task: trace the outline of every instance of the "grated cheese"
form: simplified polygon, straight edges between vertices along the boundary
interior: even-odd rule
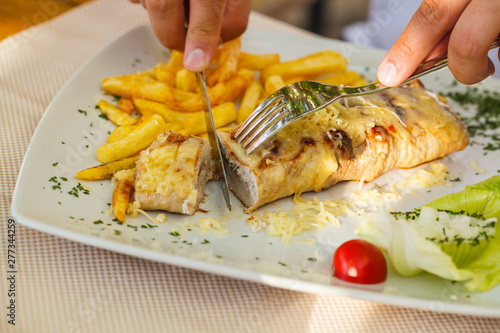
[[[475,170],[477,172],[481,174],[483,174],[487,172],[487,170],[483,169],[478,166],[476,161],[472,160],[471,162],[470,160],[469,166]]]
[[[195,174],[195,162],[193,156],[195,156],[199,147],[197,140],[188,139],[178,146],[174,145],[165,146],[155,149],[143,151],[140,160],[144,169],[135,186],[140,191],[148,193],[157,193],[168,198],[174,192],[180,199],[192,198],[192,192],[195,191],[194,186],[191,180]]]
[[[320,200],[316,197],[312,200],[306,199],[296,195],[293,200],[294,205],[289,211],[280,211],[274,212],[266,211],[263,217],[255,213],[246,221],[253,230],[259,231],[263,229],[262,223],[264,223],[267,234],[274,236],[280,236],[282,244],[288,244],[293,236],[301,234],[305,230],[323,229],[327,224],[339,225],[338,216],[343,214],[347,204],[347,200]]]
[[[229,233],[229,229],[224,229],[222,224],[221,224],[219,219],[215,218],[202,218],[197,222],[197,226],[201,229],[201,234],[205,234],[209,231],[213,231],[215,233],[219,235],[223,235]]]
[[[352,200],[350,204],[353,209],[355,214],[359,215],[365,212],[364,209],[369,207],[373,207],[373,208],[387,204],[389,202],[398,200],[400,197],[399,193],[392,191],[385,192],[375,189],[373,190],[369,190],[353,192],[351,194]]]
[[[139,201],[135,200],[134,202],[129,203],[127,210],[127,214],[132,217],[134,218],[138,216],[138,214],[142,214],[144,216],[149,220],[154,223],[159,224],[164,223],[168,221],[165,214],[164,213],[160,213],[155,217],[153,217],[148,213],[140,208],[140,204]]]
[[[402,190],[409,187],[412,188],[420,188],[429,187],[434,185],[438,185],[449,184],[447,180],[449,176],[449,170],[447,166],[440,162],[430,164],[430,169],[421,169],[411,175],[405,179],[400,181],[393,186],[391,190],[395,191]]]
[[[113,182],[119,181],[124,179],[128,179],[132,181],[134,181],[136,174],[136,169],[134,168],[132,169],[128,169],[120,170],[114,173],[112,179]]]

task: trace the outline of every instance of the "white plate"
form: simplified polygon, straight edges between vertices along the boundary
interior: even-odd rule
[[[96,148],[103,143],[113,125],[100,117],[95,105],[104,95],[100,87],[101,80],[106,77],[130,73],[148,68],[165,59],[165,50],[161,47],[148,27],[142,26],[123,35],[100,51],[85,63],[62,88],[48,108],[35,133],[25,158],[14,195],[12,209],[14,217],[24,225],[51,234],[94,246],[143,258],[288,289],[321,294],[352,297],[419,309],[488,316],[500,317],[500,285],[486,293],[468,293],[459,285],[425,274],[410,278],[404,278],[391,271],[385,284],[373,287],[342,284],[332,277],[331,263],[334,251],[342,242],[355,237],[353,233],[357,223],[355,219],[343,216],[339,227],[330,226],[325,229],[299,236],[295,239],[315,238],[315,245],[293,244],[283,245],[277,237],[268,236],[265,232],[253,233],[245,222],[246,217],[237,199],[232,197],[234,208],[232,213],[227,213],[216,184],[208,184],[206,202],[201,206],[210,213],[198,213],[191,217],[167,213],[168,222],[153,228],[146,228],[149,221],[145,217],[128,218],[128,224],[120,225],[107,216],[113,188],[109,181],[80,182],[91,191],[88,196],[80,191],[78,198],[68,193],[79,182],[73,175],[79,170],[99,164],[95,156]],[[359,48],[333,40],[264,31],[249,31],[243,36],[242,49],[254,53],[280,52],[284,61],[324,49],[335,49],[347,56],[352,67],[374,76],[373,72],[383,55],[381,51]],[[438,186],[404,195],[397,208],[411,210],[447,193],[459,191],[467,184],[479,182],[499,173],[498,153],[492,152],[483,157],[483,150],[474,146],[453,154],[442,160],[462,181],[454,183],[452,187]],[[194,222],[205,216],[220,218],[229,230],[229,235],[219,236],[211,232],[203,234],[196,228],[177,237],[170,234],[177,223]],[[318,194],[320,198],[336,199],[346,197],[359,186],[355,183],[344,182]],[[428,88],[443,92],[453,80],[446,70],[424,80]],[[395,170],[384,175],[364,188],[378,184],[386,188],[415,170]],[[266,206],[268,210],[291,207],[291,199],[287,198]],[[478,173],[468,165],[470,161],[476,161],[479,166],[488,170],[485,174]],[[500,81],[488,80],[485,86],[499,90]],[[57,177],[57,182],[51,181],[51,177]]]

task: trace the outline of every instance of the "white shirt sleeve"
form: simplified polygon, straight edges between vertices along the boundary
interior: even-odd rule
[[[391,47],[403,31],[413,15],[423,0],[371,0],[367,20],[362,22],[356,22],[345,27],[342,32],[342,39],[357,45],[362,46],[379,48],[387,50]],[[496,69],[495,77],[500,77],[500,63],[498,55],[498,49],[490,51],[489,55],[495,65]]]

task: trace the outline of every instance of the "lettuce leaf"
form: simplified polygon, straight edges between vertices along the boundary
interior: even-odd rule
[[[500,176],[498,175],[476,184],[468,186],[461,192],[450,194],[435,200],[425,205],[438,209],[445,209],[457,212],[464,211],[470,214],[477,212],[487,219],[493,217],[497,217],[496,232],[495,237],[490,242],[490,244],[481,256],[462,268],[473,273],[472,279],[466,283],[466,288],[470,291],[488,291],[500,282]]]
[[[386,252],[390,261],[394,267],[401,275],[410,276],[426,271],[446,279],[461,281],[466,281],[465,286],[470,291],[486,291],[492,288],[500,282],[500,176],[494,176],[480,183],[468,186],[462,191],[444,196],[425,205],[437,209],[458,212],[464,211],[470,215],[477,213],[488,219],[493,217],[497,218],[495,238],[489,240],[489,244],[481,255],[470,263],[462,267],[458,268],[448,254],[444,253],[438,245],[426,239],[412,225],[405,220],[397,219],[385,209],[380,209],[367,215],[367,219],[360,224],[355,232],[361,238],[371,242]]]

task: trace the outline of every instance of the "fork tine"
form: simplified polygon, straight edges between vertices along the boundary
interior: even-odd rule
[[[250,154],[256,149],[270,137],[274,134],[282,127],[283,123],[286,123],[286,120],[282,119],[286,116],[283,116],[278,120],[270,127],[264,132],[253,141],[248,149],[247,148],[246,154]]]
[[[283,112],[283,110],[287,105],[286,103],[282,103],[282,104],[278,106],[273,110],[275,112],[271,116],[266,119],[263,123],[259,124],[259,127],[254,130],[250,137],[248,137],[242,145],[244,149],[245,148],[253,144],[260,139],[263,138],[263,140],[272,135],[275,131],[276,124],[278,124],[281,120],[287,116],[288,112]],[[271,134],[271,129],[274,129]]]
[[[264,121],[274,114],[277,107],[281,104],[283,104],[283,98],[285,97],[280,94],[278,95],[267,99],[258,107],[242,125],[237,131],[235,135],[235,138],[239,144],[240,143],[248,138],[248,137],[254,130],[258,126]],[[269,99],[269,102],[265,102],[268,100]]]
[[[237,139],[246,134],[243,134],[247,131],[249,126],[253,128],[252,124],[254,120],[260,117],[262,113],[263,113],[272,105],[276,104],[283,96],[276,92],[264,100],[250,115],[237,130],[234,137]]]

